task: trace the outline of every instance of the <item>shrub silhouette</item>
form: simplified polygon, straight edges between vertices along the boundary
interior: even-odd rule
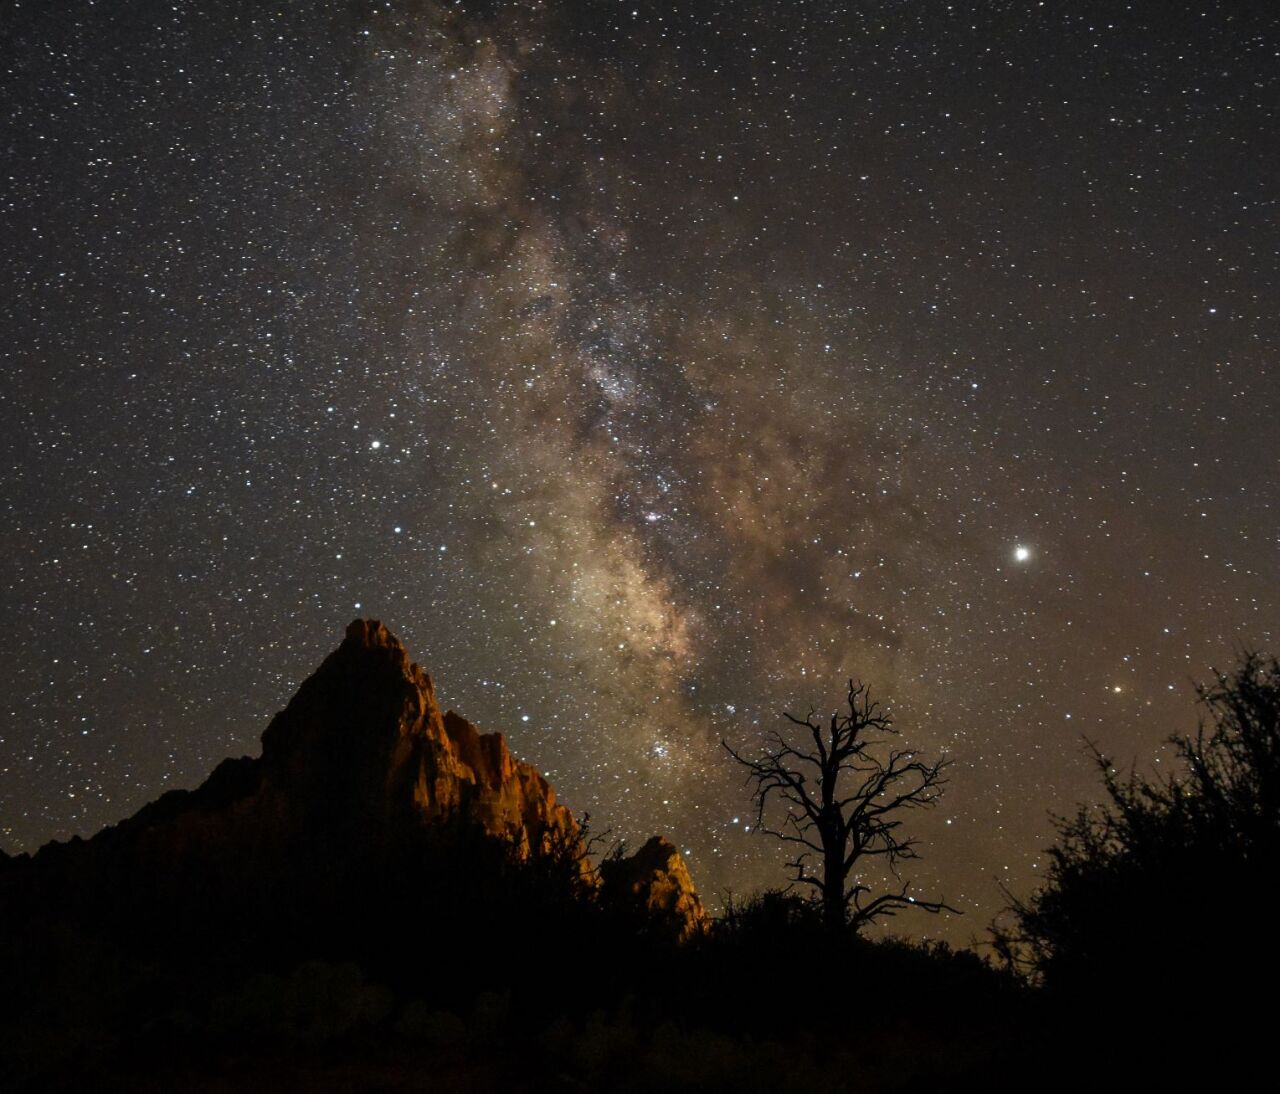
[[[1181,769],[1163,778],[1118,773],[1106,757],[1094,750],[1107,798],[1101,806],[1082,806],[1074,817],[1060,821],[1045,886],[1027,901],[1012,903],[1008,924],[993,929],[998,951],[1060,998],[1092,1001],[1141,996],[1146,1006],[1197,1007],[1211,999],[1219,1016],[1230,1012],[1247,983],[1275,972],[1271,906],[1263,895],[1280,860],[1280,662],[1247,652],[1234,670],[1197,689],[1203,712],[1197,733],[1170,739]]]

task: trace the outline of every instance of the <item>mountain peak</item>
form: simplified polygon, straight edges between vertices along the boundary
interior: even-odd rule
[[[345,639],[303,683],[262,734],[262,756],[224,761],[196,791],[174,791],[86,843],[48,846],[37,859],[82,862],[93,875],[107,862],[186,892],[192,885],[248,894],[291,875],[303,885],[396,859],[399,850],[448,831],[454,821],[509,845],[521,859],[548,849],[577,856],[584,882],[597,886],[578,824],[534,766],[513,757],[501,733],[484,733],[457,712],[440,710],[431,678],[411,659],[402,642],[378,620],[358,619],[347,625]],[[677,850],[665,841],[651,841],[613,887],[604,879],[604,897],[612,890],[671,923],[683,937],[700,927],[705,915]]]
[[[525,850],[578,833],[570,812],[556,803],[553,789],[532,766],[513,758],[501,733],[484,734],[462,716],[440,710],[432,680],[410,657],[402,642],[379,620],[357,619],[348,624],[344,641],[302,685],[287,707],[274,718],[263,736],[263,761],[271,781],[301,813],[357,819],[364,825],[379,817],[378,825],[423,824],[458,816],[477,824],[489,835],[509,839]]]
[[[386,650],[391,661],[407,679],[424,688],[434,697],[434,685],[429,676],[420,669],[417,663],[411,661],[406,648],[399,638],[394,634],[379,620],[356,618],[346,628],[344,641],[336,652],[355,650]]]
[[[378,620],[357,617],[346,627],[346,639],[367,647],[388,648],[404,650],[404,646],[396,636],[391,633],[385,625]]]

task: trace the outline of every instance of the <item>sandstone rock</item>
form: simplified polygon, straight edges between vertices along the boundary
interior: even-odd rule
[[[329,816],[339,804],[361,818],[376,818],[379,824],[428,823],[459,815],[478,824],[490,835],[510,839],[525,851],[555,838],[576,835],[577,827],[570,812],[557,802],[553,788],[531,765],[514,760],[501,733],[483,734],[459,714],[440,711],[432,679],[410,659],[401,642],[378,621],[358,619],[349,625],[345,640],[274,720],[263,735],[263,762],[269,791],[276,790],[305,810],[317,804]]]
[[[181,909],[194,891],[215,893],[230,909],[258,908],[294,899],[299,887],[335,898],[346,884],[398,884],[388,873],[417,860],[403,851],[446,831],[454,821],[510,843],[520,857],[548,847],[576,857],[583,881],[605,900],[621,900],[656,915],[684,939],[701,929],[706,917],[685,865],[674,845],[656,836],[631,858],[609,863],[602,880],[590,866],[577,823],[536,768],[513,757],[501,733],[485,734],[454,711],[441,711],[432,679],[412,660],[399,640],[378,621],[357,619],[348,626],[345,638],[271,721],[262,737],[262,756],[226,760],[194,791],[171,791],[130,818],[90,839],[45,846],[11,882],[38,903],[36,890],[92,893],[123,878],[141,879],[152,903]],[[428,879],[447,893],[450,877]],[[17,862],[0,862],[7,877]]]
[[[662,836],[655,835],[633,856],[601,863],[602,899],[636,907],[667,926],[683,941],[707,929],[708,918],[683,859],[676,847]]]

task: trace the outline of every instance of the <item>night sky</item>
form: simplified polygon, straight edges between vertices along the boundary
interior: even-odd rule
[[[833,710],[853,674],[885,699],[909,743],[955,760],[940,807],[914,818],[925,856],[908,877],[970,910],[963,920],[899,919],[896,928],[965,940],[979,934],[1009,889],[1028,893],[1056,811],[1100,794],[1085,736],[1124,763],[1158,761],[1163,737],[1195,726],[1192,684],[1248,646],[1275,651],[1280,612],[1280,390],[1278,386],[1280,18],[1268,2],[525,3],[7,0],[0,21],[0,472],[2,476],[0,841],[8,852],[99,829],[173,787],[195,786],[222,757],[256,752],[263,727],[358,616],[381,618],[434,676],[442,699],[544,771],[568,805],[633,842],[659,830],[679,841],[707,898],[784,881],[782,849],[751,833],[748,794],[719,737],[751,752],[783,711]]]

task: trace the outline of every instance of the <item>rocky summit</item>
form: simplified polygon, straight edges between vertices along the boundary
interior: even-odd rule
[[[263,736],[262,791],[277,797],[298,824],[338,821],[385,829],[462,817],[490,835],[509,840],[524,853],[576,835],[578,829],[570,812],[556,801],[555,791],[531,765],[515,760],[500,733],[484,734],[454,711],[441,712],[431,678],[411,660],[401,642],[376,620],[355,620],[348,626],[345,640],[270,724]]]
[[[263,735],[261,757],[226,760],[197,790],[169,792],[134,816],[86,841],[47,845],[37,855],[0,862],[0,903],[39,905],[44,898],[64,904],[69,896],[92,904],[108,888],[112,898],[185,913],[194,892],[235,912],[291,907],[300,892],[316,892],[312,905],[347,905],[354,887],[371,895],[425,882],[410,876],[420,860],[404,850],[465,834],[482,837],[518,860],[558,855],[598,899],[642,911],[665,930],[685,939],[702,928],[707,918],[685,865],[674,845],[657,836],[632,857],[612,861],[601,879],[588,861],[578,824],[536,768],[513,757],[501,733],[482,733],[461,715],[440,709],[432,679],[409,656],[401,642],[379,621],[358,619],[348,625],[345,638],[270,723]],[[459,868],[475,872],[482,857],[432,858],[437,875]],[[429,884],[447,895],[453,878],[436,875]],[[119,913],[137,920],[135,907]]]

